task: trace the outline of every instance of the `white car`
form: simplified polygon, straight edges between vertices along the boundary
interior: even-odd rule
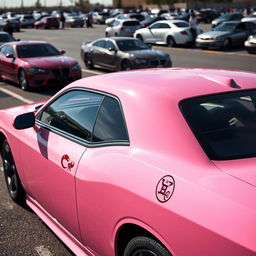
[[[246,17],[241,20],[243,21],[247,21],[251,22],[256,23],[256,12],[253,13]]]
[[[113,36],[128,36],[132,37],[135,31],[141,28],[141,25],[139,21],[135,19],[130,19],[128,20],[117,20],[113,22],[110,26],[105,29],[105,35],[106,37]]]
[[[181,20],[167,20],[163,21],[160,21],[156,22],[149,26],[149,27],[137,30],[134,34],[134,37],[139,39],[144,42],[150,44],[165,44],[171,47],[177,45],[186,45],[192,42],[193,40],[192,33],[191,35],[189,24],[188,22]],[[201,34],[202,30],[198,28],[197,34]]]

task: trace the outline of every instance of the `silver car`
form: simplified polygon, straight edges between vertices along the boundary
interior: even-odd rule
[[[105,32],[105,36],[107,37],[112,36],[128,36],[132,37],[135,31],[142,27],[139,21],[135,19],[129,19],[127,20],[117,20],[113,22],[110,26],[106,28]]]
[[[243,46],[244,43],[250,34],[252,34],[256,32],[256,24],[250,22],[232,21],[228,21],[220,24],[211,30],[211,31],[198,35],[196,39],[196,46],[202,48],[222,48],[226,50],[230,49],[232,47]]]

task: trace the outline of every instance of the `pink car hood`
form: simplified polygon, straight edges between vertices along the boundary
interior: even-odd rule
[[[24,61],[32,66],[36,67],[47,68],[52,68],[60,66],[70,66],[75,64],[76,62],[77,61],[72,58],[67,56],[63,56],[62,55],[58,56],[50,56],[44,57],[28,58],[24,58],[23,61]]]
[[[217,161],[213,161],[213,162],[216,166],[218,168],[222,171],[236,178],[241,180],[254,186],[256,186],[256,159],[255,157],[253,158],[241,159],[235,160]]]

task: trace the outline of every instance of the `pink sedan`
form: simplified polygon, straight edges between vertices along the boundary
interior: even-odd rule
[[[256,255],[256,168],[256,74],[247,72],[220,70],[167,68],[123,72],[91,77],[76,81],[63,89],[47,102],[16,107],[0,111],[0,145],[3,161],[5,178],[10,196],[16,203],[28,205],[76,255],[117,256],[214,256],[218,255],[247,256]]]

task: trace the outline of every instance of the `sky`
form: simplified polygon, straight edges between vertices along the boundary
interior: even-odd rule
[[[19,7],[21,6],[21,2],[22,0],[0,0],[0,8],[8,7],[6,8],[13,7]],[[59,5],[61,0],[41,0],[41,3],[44,7],[44,5],[49,6],[57,6]],[[92,4],[97,3],[103,4],[107,6],[109,6],[112,4],[112,0],[90,0],[88,1]],[[36,0],[23,0],[23,4],[25,6],[31,6],[35,5]],[[62,0],[62,4],[63,6],[68,5],[70,5],[76,1],[74,0]]]

